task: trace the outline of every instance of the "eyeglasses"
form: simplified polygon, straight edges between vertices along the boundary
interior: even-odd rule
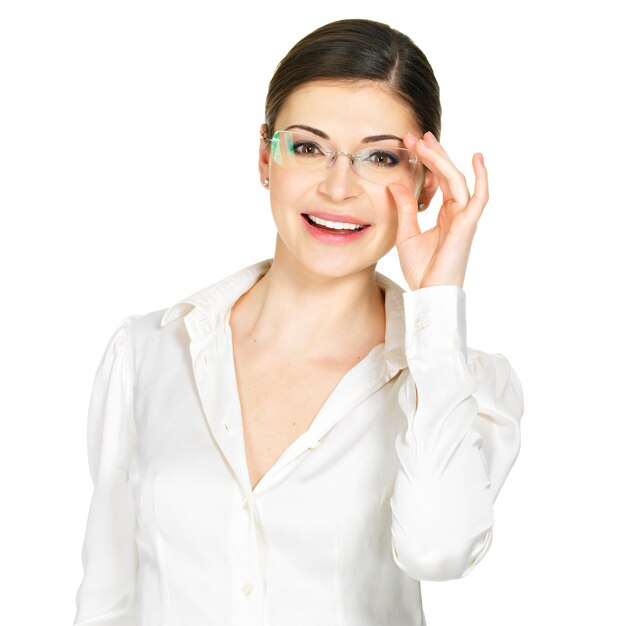
[[[272,139],[264,139],[271,143],[271,158],[277,165],[295,170],[312,172],[331,168],[339,154],[349,157],[353,171],[364,180],[385,185],[392,183],[406,183],[414,174],[419,161],[415,153],[405,148],[383,145],[368,146],[352,154],[341,151],[336,151],[308,133],[280,130],[275,132]]]

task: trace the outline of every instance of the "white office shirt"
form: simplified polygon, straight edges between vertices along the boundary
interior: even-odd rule
[[[463,577],[485,556],[491,543],[494,501],[519,451],[523,399],[520,381],[503,354],[489,354],[466,347],[465,290],[451,284],[406,291],[378,271],[375,278],[385,292],[386,342],[377,345],[340,380],[306,432],[293,441],[252,491],[247,467],[229,321],[232,305],[271,267],[272,258],[253,264],[163,310],[125,317],[114,331],[96,371],[88,415],[88,459],[94,487],[82,552],[84,575],[77,593],[75,625],[111,626],[424,626],[419,580],[438,581]]]

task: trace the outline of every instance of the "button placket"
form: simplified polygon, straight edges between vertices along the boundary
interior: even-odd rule
[[[257,522],[255,514],[256,508],[255,495],[251,492],[242,495],[240,491],[233,491],[233,503],[236,507],[231,518],[231,535],[233,587],[233,623],[239,624],[258,623],[262,610],[262,600],[263,594],[260,586],[262,582],[257,541]]]

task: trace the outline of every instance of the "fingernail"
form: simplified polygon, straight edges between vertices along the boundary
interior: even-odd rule
[[[479,153],[479,158],[482,165],[484,165],[484,159],[482,153]]]
[[[417,137],[411,133],[409,133],[411,132],[407,133],[409,141],[414,142],[417,140]]]
[[[428,148],[430,148],[430,145],[429,147],[421,137],[418,142],[421,146]]]

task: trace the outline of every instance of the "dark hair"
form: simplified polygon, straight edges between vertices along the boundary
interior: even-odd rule
[[[282,106],[293,91],[305,83],[318,80],[352,83],[364,80],[378,81],[409,105],[422,132],[431,131],[439,141],[441,126],[441,110],[439,86],[427,58],[409,37],[383,23],[365,19],[343,19],[326,24],[316,29],[296,43],[278,65],[269,84],[265,107],[266,139],[272,138],[275,121]]]

